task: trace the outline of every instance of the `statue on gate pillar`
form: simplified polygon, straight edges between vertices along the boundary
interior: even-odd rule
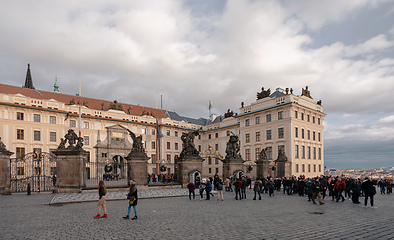
[[[195,148],[194,139],[195,137],[199,135],[199,133],[196,129],[195,131],[187,133],[183,133],[181,137],[182,142],[183,140],[184,147],[180,155],[180,158],[191,157],[198,158],[199,156],[199,151]]]

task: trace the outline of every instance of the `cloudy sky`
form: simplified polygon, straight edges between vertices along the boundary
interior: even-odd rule
[[[27,63],[31,64],[34,85],[38,89],[52,91],[56,74],[63,94],[76,94],[81,81],[83,96],[153,107],[160,106],[160,96],[163,95],[163,108],[190,117],[208,117],[208,102],[212,101],[213,113],[222,114],[229,108],[237,112],[241,101],[249,104],[255,101],[256,92],[262,87],[274,89],[278,87],[293,88],[295,94],[301,94],[301,88],[308,85],[314,100],[322,100],[325,114],[325,165],[330,168],[394,167],[394,0],[281,0],[246,1],[241,0],[217,1],[208,0],[180,1],[171,0],[117,1],[91,0],[43,1],[1,0],[0,17],[0,83],[18,86],[24,85]]]

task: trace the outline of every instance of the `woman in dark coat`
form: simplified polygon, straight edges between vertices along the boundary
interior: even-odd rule
[[[355,204],[360,204],[359,199],[361,188],[360,180],[358,179],[354,179],[353,182],[351,182],[349,187],[352,198],[352,202]]]
[[[132,219],[133,220],[138,219],[137,215],[137,211],[136,207],[138,200],[137,189],[135,181],[131,180],[130,183],[129,193],[126,193],[127,197],[129,200],[128,212],[126,216],[122,218],[127,219],[129,219],[131,208],[132,205],[135,215]]]

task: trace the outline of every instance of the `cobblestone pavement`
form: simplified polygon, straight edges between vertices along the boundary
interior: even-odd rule
[[[0,239],[238,239],[390,239],[394,239],[394,231],[392,226],[394,218],[393,195],[376,195],[375,203],[378,208],[364,207],[352,204],[349,200],[337,203],[326,199],[324,206],[314,205],[305,198],[294,195],[290,196],[278,192],[272,197],[264,194],[261,201],[252,201],[252,191],[248,191],[246,200],[234,200],[234,193],[224,193],[224,201],[216,201],[216,196],[210,201],[202,200],[190,201],[187,196],[177,197],[140,199],[137,206],[139,219],[132,221],[121,218],[127,213],[128,200],[107,201],[108,219],[92,219],[96,212],[96,202],[85,202],[48,205],[55,195],[47,193],[34,193],[30,196],[23,194],[14,194],[10,196],[0,196]]]
[[[92,192],[76,193],[63,193],[55,194],[53,198],[51,199],[50,204],[68,203],[81,202],[98,201],[98,195],[96,191],[90,191]],[[175,197],[180,196],[184,196],[188,195],[188,190],[184,188],[174,188],[170,189],[152,189],[139,191],[138,197],[142,199],[152,198]],[[122,200],[126,199],[125,194],[129,191],[126,190],[122,191],[109,191],[106,196],[107,200]]]

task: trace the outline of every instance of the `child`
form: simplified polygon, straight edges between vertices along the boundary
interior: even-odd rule
[[[97,210],[98,214],[93,218],[100,218],[100,206],[102,207],[104,213],[105,214],[101,216],[101,218],[107,218],[106,203],[106,196],[107,190],[105,186],[103,180],[99,181],[99,185],[98,189],[99,195],[99,200],[97,206]]]

